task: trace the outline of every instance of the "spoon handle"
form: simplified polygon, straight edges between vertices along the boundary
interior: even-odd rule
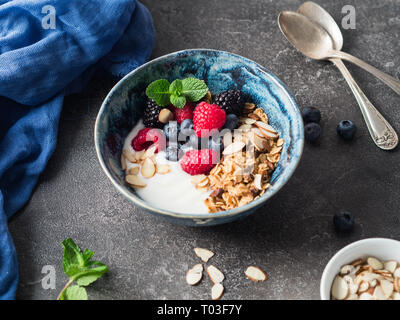
[[[360,59],[349,54],[341,51],[334,51],[331,57],[338,58],[351,62],[374,75],[391,88],[398,94],[400,95],[400,80],[397,79],[381,71],[365,62]]]
[[[398,137],[395,131],[389,123],[384,118],[368,99],[357,84],[344,64],[340,59],[333,58],[329,60],[334,63],[341,72],[352,91],[358,103],[371,136],[376,145],[383,150],[390,150],[395,148],[398,143]]]

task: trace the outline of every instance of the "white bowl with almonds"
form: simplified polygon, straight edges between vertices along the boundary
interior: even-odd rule
[[[400,241],[382,238],[371,238],[355,242],[343,248],[334,255],[326,266],[321,279],[320,290],[321,300],[400,300]]]

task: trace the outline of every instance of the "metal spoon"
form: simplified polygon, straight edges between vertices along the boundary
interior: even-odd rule
[[[386,150],[394,149],[398,143],[398,137],[395,131],[391,126],[377,110],[367,98],[360,88],[358,86],[341,60],[336,58],[329,58],[339,69],[343,75],[351,89],[357,100],[371,136],[376,145],[380,148]],[[341,49],[343,42],[343,38],[341,33],[333,18],[323,9],[317,5],[311,2],[306,2],[299,8],[299,12],[326,29],[332,38],[331,40],[331,47],[337,50]],[[281,31],[286,35],[283,31],[280,22]],[[281,14],[277,20],[280,21]],[[323,32],[327,33],[324,29]]]
[[[281,30],[289,42],[305,55],[313,59],[322,60],[326,60],[332,58],[339,58],[353,63],[374,75],[390,87],[397,93],[400,95],[400,80],[394,78],[381,71],[361,60],[351,55],[333,48],[332,39],[326,30],[306,17],[298,13],[287,11],[282,11],[277,19]]]

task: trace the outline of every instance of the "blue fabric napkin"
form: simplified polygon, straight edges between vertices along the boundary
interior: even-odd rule
[[[55,148],[59,119],[65,95],[81,91],[95,68],[104,67],[116,76],[122,76],[146,61],[150,56],[154,42],[154,30],[151,16],[145,7],[135,0],[0,0],[0,299],[14,299],[18,280],[18,267],[15,249],[7,225],[8,219],[27,202],[40,174],[44,169]],[[52,26],[52,17],[56,19]]]

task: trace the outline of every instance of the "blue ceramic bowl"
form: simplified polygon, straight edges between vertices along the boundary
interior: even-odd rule
[[[282,82],[268,70],[254,62],[241,56],[226,52],[206,49],[195,49],[176,52],[155,59],[134,70],[117,83],[104,100],[96,120],[95,129],[95,144],[98,158],[104,171],[115,187],[120,192],[135,205],[155,215],[163,217],[172,222],[194,226],[207,226],[225,223],[247,216],[261,206],[270,198],[282,188],[292,175],[298,164],[302,154],[304,141],[303,124],[300,112],[292,96]],[[272,186],[267,190],[263,196],[244,206],[223,212],[208,214],[182,214],[154,207],[139,197],[135,192],[124,180],[124,174],[120,165],[120,158],[125,138],[131,129],[142,116],[145,99],[145,90],[148,84],[157,79],[164,78],[171,82],[178,78],[193,76],[205,80],[213,95],[229,89],[240,89],[247,97],[247,101],[251,101],[264,109],[268,116],[271,124],[285,141],[280,161],[271,179]]]

